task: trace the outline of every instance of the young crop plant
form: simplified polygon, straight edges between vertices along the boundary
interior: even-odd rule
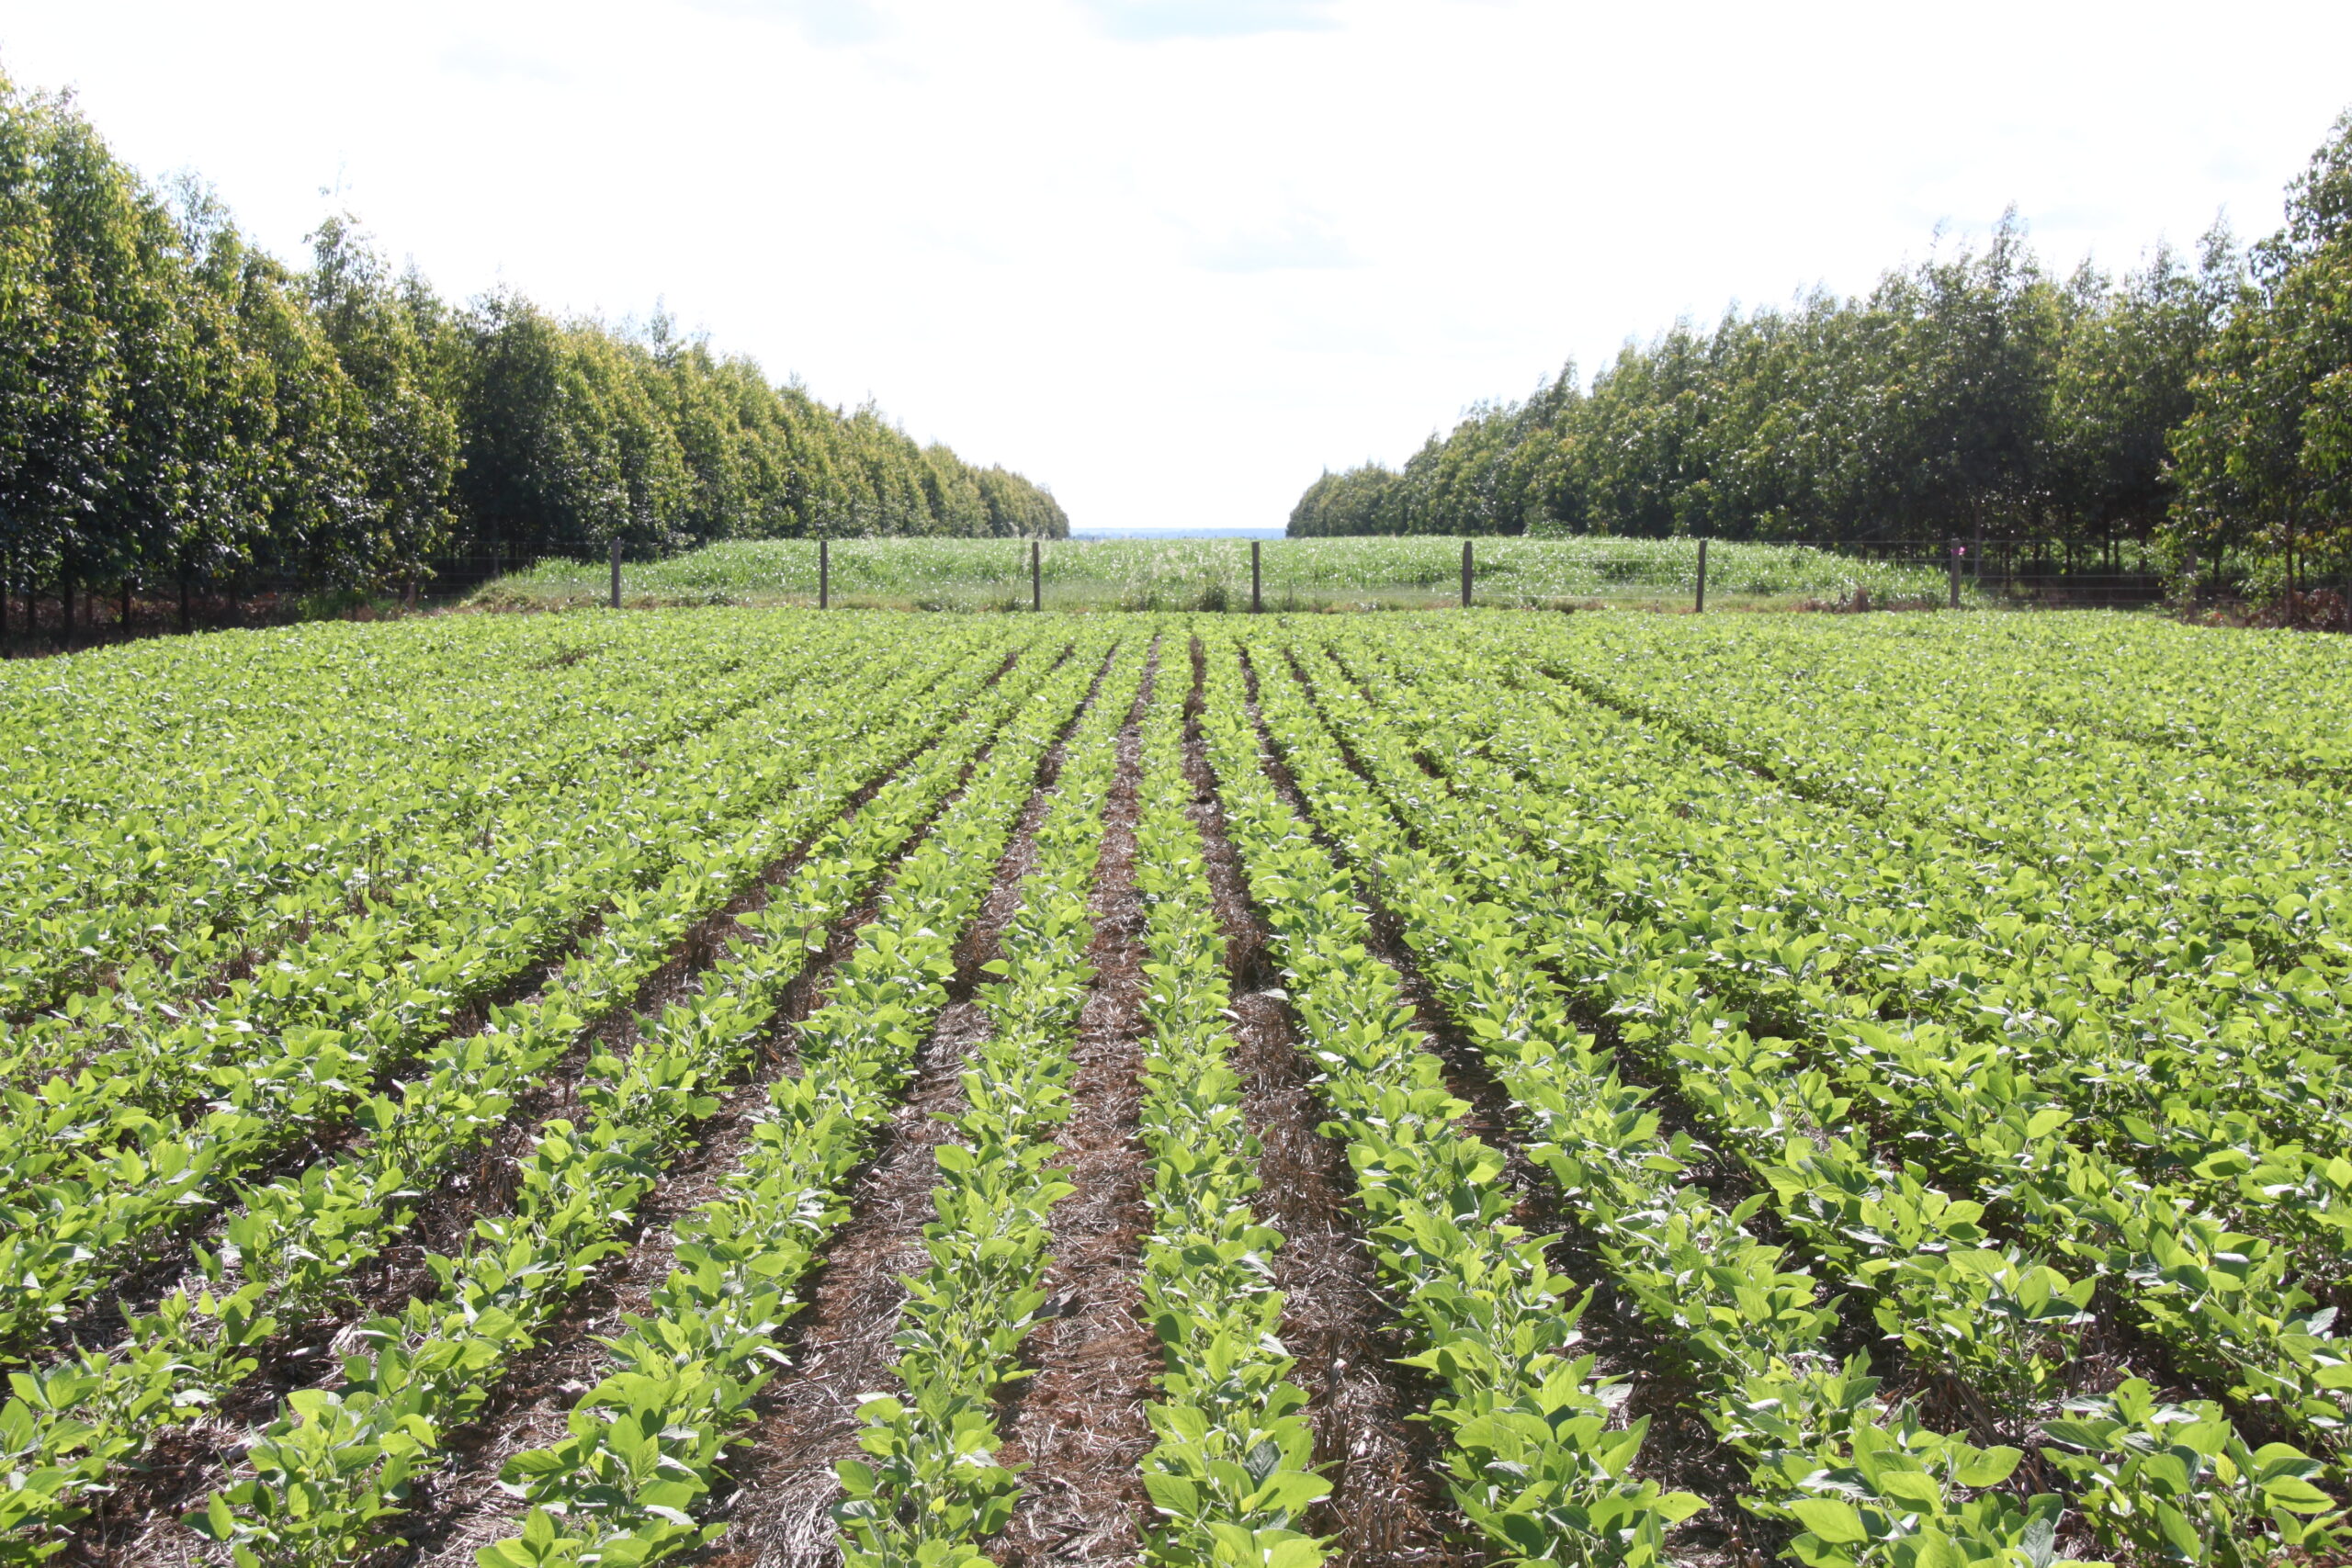
[[[853,792],[933,742],[952,713],[910,708],[896,725],[870,728],[857,716],[807,731],[778,761],[809,770],[794,800],[729,844],[604,923],[593,945],[573,956],[543,997],[494,1011],[482,1033],[440,1042],[397,1096],[374,1096],[361,1106],[365,1142],[294,1177],[247,1189],[243,1208],[227,1218],[214,1250],[198,1250],[197,1282],[168,1292],[153,1311],[132,1316],[128,1339],[109,1351],[85,1351],[28,1376],[29,1441],[47,1464],[71,1466],[84,1480],[46,1495],[50,1501],[14,1522],[24,1528],[62,1523],[106,1464],[130,1464],[161,1427],[198,1417],[255,1366],[254,1352],[280,1326],[340,1310],[345,1281],[407,1226],[421,1190],[497,1130],[518,1092],[627,1002],[640,978],[667,958],[682,930],[841,810]],[[967,756],[1050,662],[999,688],[910,773],[886,784],[847,829],[838,824],[813,842],[787,893],[769,904],[771,918],[789,908],[802,888],[823,889],[837,905],[948,786]]]
[[[1812,1168],[1809,1222],[1843,1235],[1836,1209],[1888,1191],[1898,1230],[1931,1252],[1908,1193],[1933,1179],[1999,1193],[2003,1223],[2047,1261],[2009,1270],[2030,1295],[2052,1265],[2106,1281],[2117,1311],[2242,1399],[2275,1405],[2324,1446],[2343,1440],[2346,1356],[2299,1279],[2332,1292],[2352,1163],[2267,1141],[2249,1122],[2212,1117],[2191,1098],[2199,1078],[2164,1073],[2172,1089],[2148,1117],[2120,1118],[2128,1136],[2100,1136],[2098,1118],[2077,1119],[2069,1083],[2132,1084],[2170,1053],[2154,1039],[2133,1056],[2100,1029],[2071,1027],[2065,1048],[2019,1049],[2039,1018],[2096,1025],[2104,1014],[2093,1004],[2031,1000],[1972,979],[1967,962],[1926,967],[1943,981],[1917,994],[1901,1023],[1877,1021],[1884,992],[1859,1006],[1851,976],[1909,976],[1886,931],[1824,919],[1815,931],[1773,931],[1765,902],[1834,908],[1842,874],[1826,852],[1771,868],[1773,892],[1733,907],[1693,851],[1728,854],[1733,835],[1660,803],[1693,795],[1666,779],[1638,780],[1602,809],[1615,822],[1608,888],[1641,891],[1619,921],[1589,918],[1553,928],[1582,974],[1609,976],[1593,1005],[1634,1017],[1630,1032],[1702,1063],[1726,1049],[1824,1070],[1853,1101],[1909,1136],[1934,1177],[1834,1174],[1838,1150],[1792,1152],[1788,1166]],[[1589,876],[1592,831],[1473,754],[1453,751],[1441,766],[1481,818],[1506,821],[1540,854],[1509,866],[1518,899],[1538,908],[1606,899]],[[1935,1320],[1980,1321],[1986,1287],[2002,1288],[2012,1316],[2021,1304],[2007,1282],[1941,1258],[1887,1278],[1896,1284],[1943,1286],[1954,1305],[1924,1314],[1907,1328],[1923,1352],[1954,1337],[1930,1333]],[[1822,1042],[1801,1061],[1787,1042],[1756,1043],[1724,1004],[1776,1020],[1800,1043]],[[2038,987],[2080,953],[2058,947],[2013,973],[2018,988]],[[1447,809],[1419,775],[1395,771],[1419,811]],[[1971,1359],[1982,1376],[2027,1371],[1989,1348]],[[1863,955],[1846,963],[1825,945],[1871,930]],[[1456,709],[1419,733],[1430,755],[1465,710]],[[2186,1014],[2165,1011],[2165,1040],[2184,1038]],[[2114,986],[2117,1009],[2139,1006],[2138,994]],[[1579,753],[1561,750],[1564,776],[1577,773]],[[2256,1077],[2251,1055],[2239,1059],[2241,1080]],[[1643,842],[1661,845],[1656,856],[1623,852]],[[1879,897],[1893,892],[1882,863]]]
[[[346,1562],[386,1540],[416,1472],[437,1462],[445,1432],[483,1406],[501,1373],[599,1260],[620,1248],[616,1237],[667,1162],[718,1104],[708,1090],[746,1059],[787,982],[805,963],[805,928],[788,920],[745,956],[763,966],[709,972],[695,1001],[676,1004],[650,1026],[627,1062],[599,1056],[580,1095],[586,1122],[551,1121],[519,1166],[520,1191],[511,1214],[478,1220],[469,1247],[455,1257],[431,1258],[439,1292],[358,1329],[367,1350],[345,1359],[337,1384],[300,1391],[247,1450],[253,1476],[214,1495],[188,1522],[254,1564]],[[1018,742],[998,746],[988,766],[989,777],[1027,777],[1045,744],[1035,726],[1073,709],[1085,696],[1087,671],[1065,667],[1027,707]],[[749,994],[732,991],[730,977],[756,975]],[[920,854],[900,875],[899,886],[927,864]],[[963,798],[992,800],[995,793],[974,789]]]
[[[2334,1499],[2313,1483],[2324,1468],[2287,1445],[2273,1443],[2251,1450],[2216,1404],[2200,1400],[2186,1407],[2160,1403],[2147,1382],[2132,1377],[2105,1397],[2073,1402],[2064,1419],[2049,1422],[2046,1457],[2073,1481],[2082,1506],[2105,1540],[2147,1562],[2211,1564],[2213,1568],[2256,1568],[2278,1561],[2282,1551],[2323,1552],[2342,1543],[2331,1527]]]
[[[989,1025],[961,1076],[964,1106],[946,1117],[956,1136],[934,1150],[940,1179],[932,1194],[936,1219],[922,1229],[928,1266],[905,1279],[893,1370],[901,1392],[867,1395],[859,1407],[861,1458],[835,1467],[844,1495],[833,1510],[846,1568],[945,1568],[988,1561],[980,1543],[1005,1525],[1018,1498],[1017,1475],[996,1461],[995,1391],[1024,1376],[1016,1355],[1047,1298],[1042,1289],[1052,1205],[1074,1190],[1055,1161],[1054,1130],[1068,1115],[1077,1021],[1094,975],[1086,958],[1094,933],[1087,907],[1102,848],[1103,814],[1117,765],[1116,742],[1146,671],[1146,646],[1123,646],[1091,705],[1066,743],[1052,801],[1034,831],[1035,863],[1021,883],[1021,902],[1007,922],[975,998]]]
[[[2107,739],[2092,728],[2053,725],[2040,693],[2084,684],[2123,649],[2075,632],[2039,633],[2027,627],[1952,628],[1936,637],[1828,636],[1791,625],[1717,633],[1733,643],[1690,660],[1690,649],[1662,649],[1634,626],[1579,627],[1573,637],[1493,626],[1482,629],[1481,663],[1500,660],[1671,728],[1696,745],[1812,794],[1933,827],[1957,828],[1982,844],[2053,872],[2084,893],[2109,943],[2169,970],[2222,979],[2251,968],[2286,978],[2298,969],[2341,977],[2352,923],[2352,882],[2336,850],[2351,824],[2339,792],[2207,756]],[[2242,702],[2262,702],[2259,683],[2246,681]]]
[[[1447,1092],[1441,1062],[1424,1050],[1396,973],[1371,953],[1369,925],[1348,880],[1265,777],[1235,649],[1222,639],[1211,648],[1201,722],[1227,822],[1256,900],[1270,920],[1294,1008],[1357,1178],[1356,1201],[1371,1222],[1374,1256],[1396,1289],[1419,1352],[1411,1359],[1446,1389],[1430,1414],[1445,1436],[1452,1495],[1504,1560],[1640,1565],[1663,1561],[1665,1530],[1703,1507],[1702,1500],[1633,1476],[1647,1419],[1617,1427],[1610,1385],[1595,1376],[1592,1356],[1576,1354],[1584,1303],[1545,1263],[1544,1241],[1507,1222],[1516,1199],[1501,1182],[1503,1156],[1457,1127],[1468,1106]]]
[[[1144,1568],[1315,1568],[1358,1552],[1361,1457],[1317,1445],[1364,1419],[1292,1359],[1305,1331],[1252,1134],[1219,868],[1232,852],[1330,1150],[1349,1170],[1346,1219],[1419,1395],[1410,1451],[1465,1562],[1645,1565],[1726,1548],[1815,1568],[2323,1565],[2351,1550],[2352,1358],[2337,1317],[2352,1294],[2352,749],[2330,727],[2345,639],[2179,627],[2148,616],[1512,616],[1486,612],[1342,616],[931,616],[782,611],[428,618],[180,639],[6,667],[0,763],[0,1566],[198,1558],[234,1568],[398,1568],[461,1517],[492,1525],[481,1568],[604,1568],[731,1561],[766,1496],[740,1487],[800,1359],[794,1329],[852,1210],[860,1171],[920,1150],[934,1186],[882,1374],[791,1514],[838,1503],[830,1546],[855,1568],[967,1566],[1015,1551],[1066,1505],[1014,1461],[1013,1430],[1137,1379],[1136,1527]],[[1135,1249],[1136,1335],[1055,1337],[1054,1412],[1021,1401],[1057,1232],[1112,1199]],[[1081,1003],[1131,994],[1090,974],[1098,899],[1138,951],[1133,1143],[1069,1142]],[[1136,758],[1132,898],[1097,881],[1122,756]],[[495,1448],[556,1359],[588,1373],[532,1450]],[[633,1315],[571,1345],[624,1255]],[[892,1143],[917,1085],[955,1106],[910,1146]],[[1116,1157],[1130,1180],[1064,1203],[1075,1169]],[[1725,1517],[1665,1487],[1687,1462]],[[1413,555],[1453,590],[1459,552]]]
[[[2218,1212],[2299,1248],[2305,1274],[2330,1273],[2344,1242],[2332,1156],[2272,1139],[2228,1101],[2295,1066],[2303,1080],[2341,1078],[2278,1029],[2291,1010],[2260,1005],[2210,1017],[2189,998],[2070,964],[2076,951],[2008,912],[1985,919],[1980,868],[1898,856],[1874,826],[1740,789],[1739,781],[1667,757],[1649,777],[1641,745],[1609,748],[1610,781],[1565,732],[1540,769],[1521,733],[1542,728],[1515,716],[1497,719],[1491,731],[1449,748],[1441,739],[1477,709],[1484,695],[1462,684],[1442,716],[1411,716],[1435,767],[1458,782],[1470,777],[1556,865],[1557,886],[1632,922],[1674,926],[1708,961],[1711,984],[1767,1016],[1807,1010],[1860,1017],[1902,1013],[1999,1046],[2003,1058],[2046,1080],[2083,1137]],[[1559,818],[1565,808],[1624,822],[1624,833],[1660,845],[1656,855],[1602,854],[1597,834]],[[1733,825],[1756,813],[1773,813],[1774,833],[1762,844]],[[1995,867],[2006,901],[2036,896]],[[2309,1190],[2301,1203],[2274,1204],[2280,1181]],[[1512,762],[1508,780],[1480,753],[1499,749]],[[1644,803],[1678,795],[1671,811]],[[2259,1184],[2234,1179],[2258,1169]]]
[[[217,640],[187,659],[88,661],[39,690],[12,692],[6,728],[14,756],[0,830],[28,852],[0,866],[0,1072],[16,1082],[64,1060],[102,1017],[201,998],[223,964],[250,954],[260,967],[283,942],[342,913],[356,886],[376,896],[432,862],[437,841],[469,836],[514,795],[561,791],[608,759],[681,739],[751,705],[784,696],[854,650],[835,628],[775,626],[750,633],[751,649],[675,630],[628,638],[548,624],[510,630],[447,625],[368,637],[322,625],[237,649]]]
[[[1654,894],[1631,856],[1594,870],[1630,914],[1685,918],[1702,912],[1710,949],[1797,952],[1804,975],[1882,989],[1881,1013],[1892,1003],[1976,1039],[1997,1038],[2004,1053],[2039,1075],[2107,1154],[2159,1180],[2196,1183],[2189,1195],[2233,1224],[2295,1250],[2294,1269],[2306,1279],[2328,1279],[2346,1266],[2352,1210],[2344,1184],[2352,1119],[2352,1021],[2312,970],[2269,975],[2246,942],[2185,944],[2177,921],[2162,920],[2157,938],[2118,927],[2116,910],[2143,920],[2148,904],[2087,874],[2015,861],[1940,829],[1787,797],[1740,773],[1725,773],[1583,699],[1538,690],[1528,712],[1498,712],[1469,671],[1447,671],[1464,681],[1448,705],[1470,722],[1440,754],[1478,764],[1484,753],[1550,793],[1607,797],[1585,753],[1606,747],[1623,788],[1686,791],[1683,838],[1755,891],[1710,911],[1676,908],[1676,884]],[[1766,839],[1723,829],[1769,814],[1779,830]],[[2269,1200],[2282,1182],[2301,1190],[2292,1204]],[[1861,875],[1823,874],[1849,862]],[[1419,658],[1417,677],[1443,660]]]
[[[1163,1568],[1313,1568],[1327,1559],[1329,1543],[1299,1529],[1308,1509],[1331,1491],[1313,1462],[1314,1433],[1305,1413],[1309,1395],[1290,1378],[1295,1363],[1279,1339],[1285,1296],[1274,1286],[1271,1260],[1283,1238],[1252,1213],[1258,1148],[1244,1122],[1240,1078],[1232,1066],[1225,944],[1212,898],[1198,828],[1185,813],[1194,793],[1182,769],[1180,705],[1162,696],[1143,719],[1136,880],[1146,911],[1146,1045],[1139,1132],[1148,1157],[1152,1231],[1143,1239],[1142,1298],[1166,1361],[1159,1399],[1146,1411],[1158,1441],[1143,1460],[1143,1479],[1159,1522],[1147,1529],[1146,1560]]]
[[[530,1506],[518,1532],[479,1551],[483,1568],[650,1562],[717,1539],[724,1526],[697,1523],[751,1398],[786,1359],[778,1336],[801,1302],[796,1288],[849,1210],[842,1181],[865,1156],[911,1074],[916,1046],[946,1004],[955,947],[978,913],[1035,778],[1036,761],[1085,685],[1080,678],[1021,716],[1019,744],[1005,744],[899,872],[817,1009],[795,1030],[798,1072],[778,1077],[740,1163],[722,1179],[722,1191],[677,1226],[673,1274],[613,1347],[616,1368],[573,1407],[564,1441],[510,1460],[501,1481]],[[1074,670],[1081,677],[1095,671],[1099,649],[1083,649]]]
[[[461,1006],[525,973],[594,916],[615,940],[642,915],[648,897],[663,903],[714,871],[712,840],[731,844],[805,770],[784,735],[825,723],[832,698],[823,696],[750,715],[649,768],[617,770],[605,795],[546,806],[519,853],[507,845],[454,861],[446,876],[404,887],[430,912],[429,924],[411,926],[386,912],[287,954],[248,987],[196,1015],[140,1017],[120,1047],[101,1053],[71,1081],[52,1077],[0,1134],[0,1209],[13,1227],[0,1238],[0,1342],[26,1348],[107,1277],[158,1246],[163,1234],[210,1208],[234,1179],[277,1151],[333,1131],[344,1116],[375,1114],[373,1089],[446,1038]],[[931,688],[952,661],[919,660],[903,679],[910,693]],[[198,1087],[204,1101],[184,1122],[176,1103]]]
[[[1726,1213],[1683,1178],[1702,1153],[1683,1137],[1661,1138],[1657,1119],[1568,1021],[1557,994],[1500,910],[1470,900],[1372,798],[1311,716],[1278,650],[1263,650],[1258,691],[1267,729],[1311,806],[1363,873],[1373,873],[1442,1002],[1482,1050],[1538,1140],[1528,1151],[1596,1233],[1619,1288],[1678,1337],[1720,1434],[1750,1461],[1749,1508],[1800,1527],[1793,1550],[1802,1561],[1895,1562],[1925,1551],[2000,1562],[2002,1553],[2053,1540],[2061,1505],[2056,1495],[2036,1495],[2021,1509],[1996,1487],[2023,1459],[2016,1447],[1980,1448],[1923,1427],[1910,1410],[1882,1405],[1865,1361],[1838,1367],[1824,1343],[1837,1318],[1810,1276],[1783,1269],[1780,1250],[1758,1244],[1743,1228],[1760,1198]],[[1866,1519],[1875,1551],[1841,1557],[1839,1539]]]
[[[433,942],[433,926],[481,901],[451,900],[466,882],[504,882],[545,869],[533,851],[552,835],[578,856],[578,835],[549,831],[652,760],[707,742],[763,710],[823,694],[856,654],[845,639],[820,638],[774,649],[783,657],[745,669],[740,659],[667,660],[654,644],[651,673],[684,677],[686,690],[635,693],[635,682],[567,666],[540,685],[582,684],[548,708],[508,693],[439,757],[429,743],[437,726],[393,723],[416,751],[383,750],[364,784],[335,764],[351,752],[378,753],[376,737],[311,736],[335,749],[269,760],[277,766],[313,765],[343,791],[311,801],[315,780],[283,781],[293,800],[259,793],[242,769],[196,782],[178,798],[179,831],[204,846],[185,869],[173,860],[188,851],[176,838],[111,893],[108,924],[136,924],[120,901],[187,896],[190,919],[155,919],[141,931],[170,961],[117,957],[97,987],[65,995],[0,1038],[0,1078],[31,1091],[90,1067],[118,1100],[163,1115],[207,1089],[204,1061],[187,1053],[205,1044],[251,1045],[238,1036],[284,1023],[328,1024],[316,1014],[337,988],[300,979],[313,957],[368,958],[368,941],[390,935]],[[481,752],[510,722],[526,727],[493,759]],[[60,825],[58,851],[73,859],[72,823]],[[190,1030],[188,1014],[220,1021],[209,1033]]]
[[[1615,998],[1640,997],[1616,1026],[1620,1038],[1638,1050],[1687,1035],[1691,1043],[1652,1053],[1652,1066],[1674,1083],[1709,1135],[1722,1140],[1774,1194],[1783,1223],[1875,1305],[1880,1324],[1928,1364],[1943,1363],[1990,1421],[1989,1438],[2021,1444],[2036,1401],[2045,1404],[2072,1359],[2096,1280],[2070,1280],[2044,1262],[1987,1247],[1980,1203],[1950,1201],[1906,1173],[1872,1163],[1866,1150],[1838,1133],[1849,1106],[1776,1041],[1757,1041],[1691,997],[1658,991],[1656,965],[1623,948],[1610,970]],[[1308,678],[1330,737],[1279,700],[1266,704],[1280,746],[1312,788],[1317,808],[1355,853],[1387,875],[1409,940],[1440,972],[1442,991],[1464,1004],[1466,1027],[1477,1028],[1479,994],[1449,983],[1465,966],[1479,964],[1487,932],[1461,908],[1462,895],[1505,898],[1527,867],[1488,852],[1495,815],[1464,807],[1419,768],[1385,713],[1354,701],[1350,676],[1319,649],[1296,648],[1289,655]],[[1525,981],[1557,1012],[1567,999],[1538,968]],[[1328,746],[1337,737],[1367,784],[1357,784]],[[1573,929],[1557,932],[1558,945],[1575,952],[1580,936]],[[1530,912],[1539,931],[1552,936],[1549,913]],[[1433,851],[1436,863],[1416,853],[1415,843]]]
[[[2071,1282],[2046,1263],[1987,1245],[1978,1203],[1950,1201],[1911,1173],[1873,1165],[1861,1145],[1826,1130],[1843,1124],[1849,1101],[1830,1098],[1826,1080],[1797,1065],[1781,1041],[1753,1041],[1690,987],[1688,961],[1669,947],[1645,957],[1622,947],[1584,954],[1587,929],[1538,920],[1538,930],[1570,953],[1573,972],[1606,975],[1623,1037],[1658,1049],[1657,1061],[1712,1129],[1766,1182],[1785,1224],[1876,1304],[1879,1324],[1928,1366],[1942,1362],[1983,1404],[2007,1410],[2012,1441],[2025,1441],[2035,1413],[2048,1414],[2072,1361],[2071,1333],[2087,1321],[2091,1280]],[[1268,696],[1266,710],[1278,741],[1352,852],[1380,872],[1388,897],[1447,995],[1477,1004],[1492,998],[1498,947],[1518,940],[1492,919],[1481,931],[1475,900],[1463,898],[1330,753],[1319,751],[1313,726],[1275,716],[1296,705],[1286,685]],[[1481,811],[1456,805],[1384,736],[1377,716],[1357,713],[1345,723],[1355,754],[1426,842],[1442,844],[1464,873],[1505,895],[1494,878],[1525,869],[1484,847],[1499,798]],[[2302,1489],[2307,1459],[2284,1447],[2265,1452],[2276,1476],[2246,1480],[2258,1500],[2253,1514],[2275,1513],[2281,1545],[2330,1538],[2324,1497]],[[1328,672],[1322,699],[1335,710],[1349,706]],[[1589,1161],[1563,1175],[1578,1186],[1597,1185]],[[1548,993],[1551,982],[1536,973],[1533,987]]]

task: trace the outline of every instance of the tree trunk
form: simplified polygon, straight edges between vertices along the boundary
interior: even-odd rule
[[[59,648],[71,649],[74,615],[74,582],[70,576],[60,578],[61,621],[59,634]]]
[[[2297,570],[2297,536],[2296,521],[2290,513],[2289,516],[2285,555],[2285,573],[2288,623],[2291,627],[2299,617]]]

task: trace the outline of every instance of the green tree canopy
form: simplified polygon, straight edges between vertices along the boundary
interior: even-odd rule
[[[27,94],[0,78],[0,580],[56,588],[232,579],[251,568],[319,585],[404,586],[444,554],[600,553],[611,541],[646,556],[733,536],[1068,534],[1068,519],[1046,491],[1002,468],[974,468],[943,445],[922,446],[871,407],[840,410],[676,330],[664,312],[639,329],[555,316],[510,288],[454,307],[412,267],[397,273],[349,214],[333,215],[312,233],[307,268],[295,269],[252,246],[210,191],[190,176],[160,189],[117,160],[68,98]]]
[[[1523,402],[1479,405],[1396,469],[1375,463],[1317,479],[1293,510],[1291,534],[1587,534],[1892,541],[1929,548],[1945,538],[2154,539],[2352,560],[2352,129],[2348,116],[2293,188],[2286,227],[2244,258],[2218,225],[2189,260],[2162,243],[2119,282],[2086,265],[2063,280],[2040,266],[2013,212],[1980,244],[1946,245],[1851,299],[1815,290],[1784,308],[1729,311],[1709,330],[1679,321],[1645,344],[1631,343],[1584,388],[1571,364]]]
[[[2182,543],[2213,548],[2258,544],[2277,555],[2290,592],[2299,588],[2312,564],[2338,570],[2352,558],[2352,113],[2345,115],[2290,192],[2285,226],[2253,248],[2251,272],[2191,384],[2193,406],[2172,439],[2180,487],[2174,530]]]

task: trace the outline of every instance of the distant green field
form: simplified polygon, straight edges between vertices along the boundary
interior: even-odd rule
[[[1587,537],[1563,540],[1482,539],[1476,541],[1474,594],[1484,604],[1565,607],[1583,604],[1687,604],[1695,587],[1696,541]],[[1236,539],[1046,541],[1040,575],[1048,609],[1247,609],[1250,584],[1250,542]],[[1027,608],[1031,598],[1027,541],[898,538],[834,541],[831,554],[832,602],[845,606],[969,610]],[[1419,537],[1274,540],[1262,543],[1262,596],[1268,609],[1412,608],[1453,602],[1459,593],[1460,540]],[[1724,606],[1852,603],[1860,593],[1874,604],[1941,603],[1948,588],[1940,564],[1871,561],[1810,547],[1713,542],[1709,551],[1709,603]],[[633,604],[814,604],[818,591],[818,547],[812,540],[726,542],[656,563],[624,565],[623,597]],[[476,603],[551,605],[599,603],[610,592],[606,564],[557,560],[498,580],[476,594]]]

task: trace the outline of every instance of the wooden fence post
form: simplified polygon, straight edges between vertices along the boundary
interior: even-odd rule
[[[829,609],[830,593],[829,538],[820,538],[820,610]]]
[[[1033,612],[1042,612],[1041,540],[1033,538],[1030,562],[1033,592]]]
[[[1463,545],[1460,592],[1461,608],[1466,609],[1472,606],[1474,558],[1472,539],[1464,538]]]
[[[621,606],[621,541],[616,537],[611,541],[610,553],[610,607],[617,611]]]
[[[1261,541],[1252,538],[1250,546],[1251,584],[1251,598],[1250,610],[1253,615],[1261,613]]]
[[[1694,608],[1694,614],[1703,614],[1705,608],[1707,576],[1707,562],[1709,540],[1703,536],[1698,540]]]

